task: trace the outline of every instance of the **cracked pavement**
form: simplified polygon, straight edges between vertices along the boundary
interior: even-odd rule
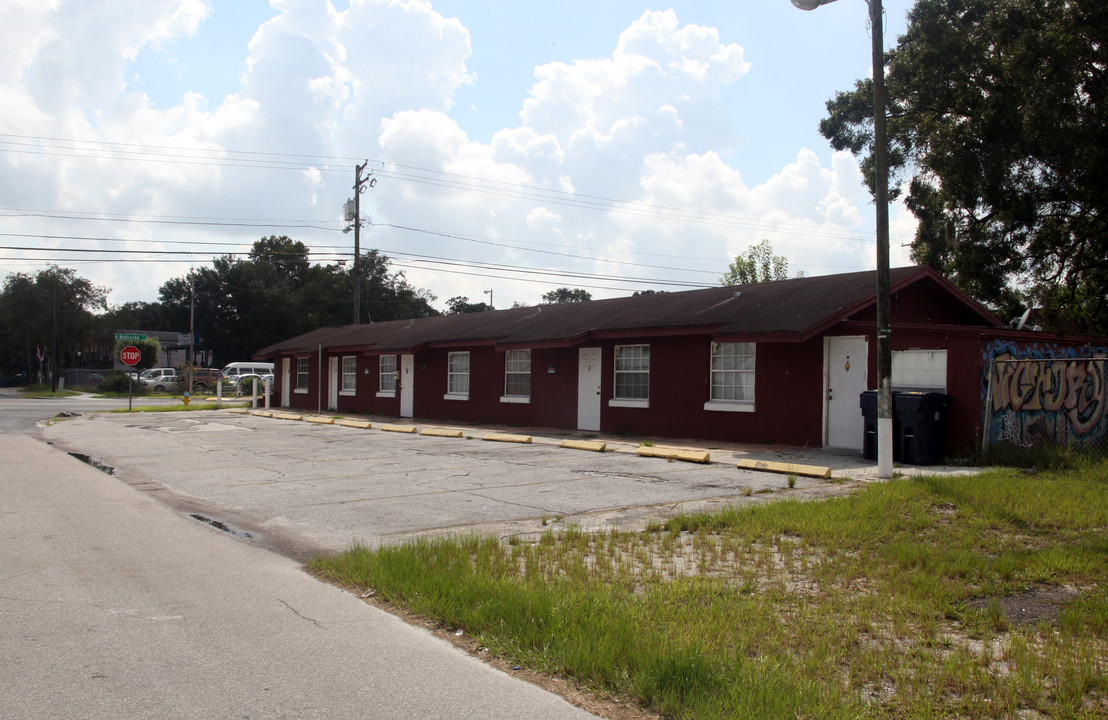
[[[154,413],[137,420],[134,415],[97,414],[68,419],[42,428],[44,438],[61,449],[86,454],[111,467],[122,481],[148,492],[183,512],[199,512],[250,532],[258,543],[297,559],[346,549],[355,543],[371,547],[420,535],[474,531],[505,536],[539,534],[555,523],[593,529],[611,527],[633,529],[675,513],[785,497],[821,496],[845,491],[851,484],[829,484],[801,476],[790,490],[785,476],[737,469],[731,461],[702,465],[616,452],[596,453],[561,448],[551,443],[520,444],[413,435],[210,411],[189,413]]]

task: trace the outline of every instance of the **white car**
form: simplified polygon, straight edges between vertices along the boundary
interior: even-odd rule
[[[177,384],[177,374],[175,368],[153,368],[140,373],[138,380],[140,385],[155,392],[164,392],[168,390],[175,389]]]

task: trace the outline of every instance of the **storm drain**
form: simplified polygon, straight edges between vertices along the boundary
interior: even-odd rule
[[[114,475],[114,468],[103,463],[99,460],[86,454],[80,453],[70,452],[69,455],[82,462],[109,475]]]
[[[240,539],[253,539],[254,537],[251,533],[237,529],[219,520],[207,517],[193,512],[190,517],[203,523],[207,524],[216,529],[220,530]]]

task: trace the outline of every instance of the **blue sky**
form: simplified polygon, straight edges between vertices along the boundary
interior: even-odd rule
[[[111,289],[111,303],[156,299],[159,285],[224,252],[240,252],[265,234],[286,234],[309,245],[320,262],[332,262],[349,249],[340,207],[351,191],[354,164],[367,158],[379,182],[362,199],[372,225],[363,232],[363,248],[381,248],[412,281],[444,300],[462,294],[477,302],[492,288],[497,306],[535,302],[552,287],[585,287],[597,298],[648,288],[676,290],[716,282],[733,256],[765,238],[790,259],[790,270],[815,275],[873,268],[872,208],[852,157],[833,153],[816,129],[828,98],[870,72],[869,30],[864,0],[843,0],[807,13],[785,0],[566,3],[561,5],[461,0],[233,0],[58,0],[52,3],[8,0],[6,27],[0,33],[0,195],[0,227],[12,246],[1,254],[0,273],[32,272],[56,261]],[[893,263],[905,265],[914,224],[910,214],[893,206]],[[910,1],[886,0],[886,47],[903,31]],[[112,249],[147,250],[150,254],[111,254]]]

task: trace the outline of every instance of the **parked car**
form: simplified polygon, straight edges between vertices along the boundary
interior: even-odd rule
[[[220,370],[213,368],[195,368],[192,370],[193,380],[192,392],[206,392],[211,388],[215,387],[222,377]],[[185,383],[187,383],[187,376],[189,371],[185,368],[178,377],[179,386],[183,389]]]
[[[26,385],[27,383],[27,373],[23,371],[10,376],[0,377],[0,387],[10,387]]]
[[[177,372],[175,368],[153,368],[142,372],[139,376],[139,383],[146,389],[156,392],[164,392],[170,389],[176,389],[177,381]]]

